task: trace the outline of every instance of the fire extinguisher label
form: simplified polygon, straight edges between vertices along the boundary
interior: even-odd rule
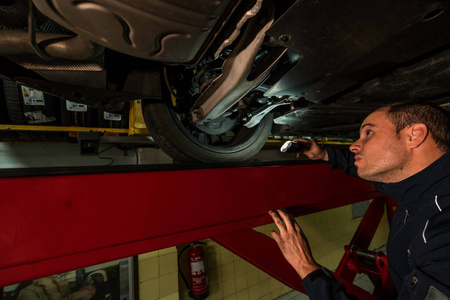
[[[204,273],[205,269],[204,262],[202,259],[202,261],[196,262],[191,262],[191,275],[199,275],[203,273]]]

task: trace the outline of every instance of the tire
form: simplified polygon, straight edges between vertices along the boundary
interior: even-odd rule
[[[8,114],[8,109],[7,104],[5,98],[5,92],[4,87],[2,81],[0,81],[0,124],[11,124],[11,121]],[[6,142],[11,141],[18,138],[19,136],[18,132],[12,131],[0,131],[0,142]]]
[[[192,135],[181,122],[174,111],[170,109],[164,102],[158,102],[142,101],[142,109],[145,122],[150,133],[159,147],[170,156],[179,162],[239,162],[247,160],[256,154],[264,145],[270,133],[273,115],[268,115],[256,126],[250,129],[238,124],[236,133],[233,138],[232,141],[218,145],[209,145],[202,142]]]
[[[19,95],[19,90],[18,86],[14,83],[7,80],[3,80],[4,92],[5,99],[6,105],[8,112],[9,117],[13,125],[25,125],[25,123],[21,103],[21,99]]]

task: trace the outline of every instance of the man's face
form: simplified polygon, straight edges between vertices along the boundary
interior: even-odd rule
[[[376,111],[368,116],[363,122],[360,128],[360,139],[350,146],[350,150],[355,154],[355,165],[357,168],[358,176],[364,179],[372,181],[388,183],[398,182],[403,179],[402,174],[405,167],[408,161],[408,152],[404,141],[405,131],[403,130],[397,135],[395,125],[385,117],[388,108]]]

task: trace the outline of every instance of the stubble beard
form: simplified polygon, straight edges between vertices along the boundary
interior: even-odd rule
[[[365,180],[374,182],[387,183],[395,183],[403,180],[408,177],[405,173],[405,167],[407,163],[408,159],[407,153],[400,150],[386,158],[383,163],[375,166],[367,166],[364,168],[357,168],[357,173],[359,177]]]

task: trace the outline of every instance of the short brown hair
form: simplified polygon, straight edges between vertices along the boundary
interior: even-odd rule
[[[392,105],[388,108],[387,115],[388,119],[396,126],[397,134],[403,129],[414,124],[421,123],[427,126],[429,132],[439,148],[445,152],[450,149],[450,116],[448,111],[433,103],[429,102],[422,103],[414,102],[409,102]]]

